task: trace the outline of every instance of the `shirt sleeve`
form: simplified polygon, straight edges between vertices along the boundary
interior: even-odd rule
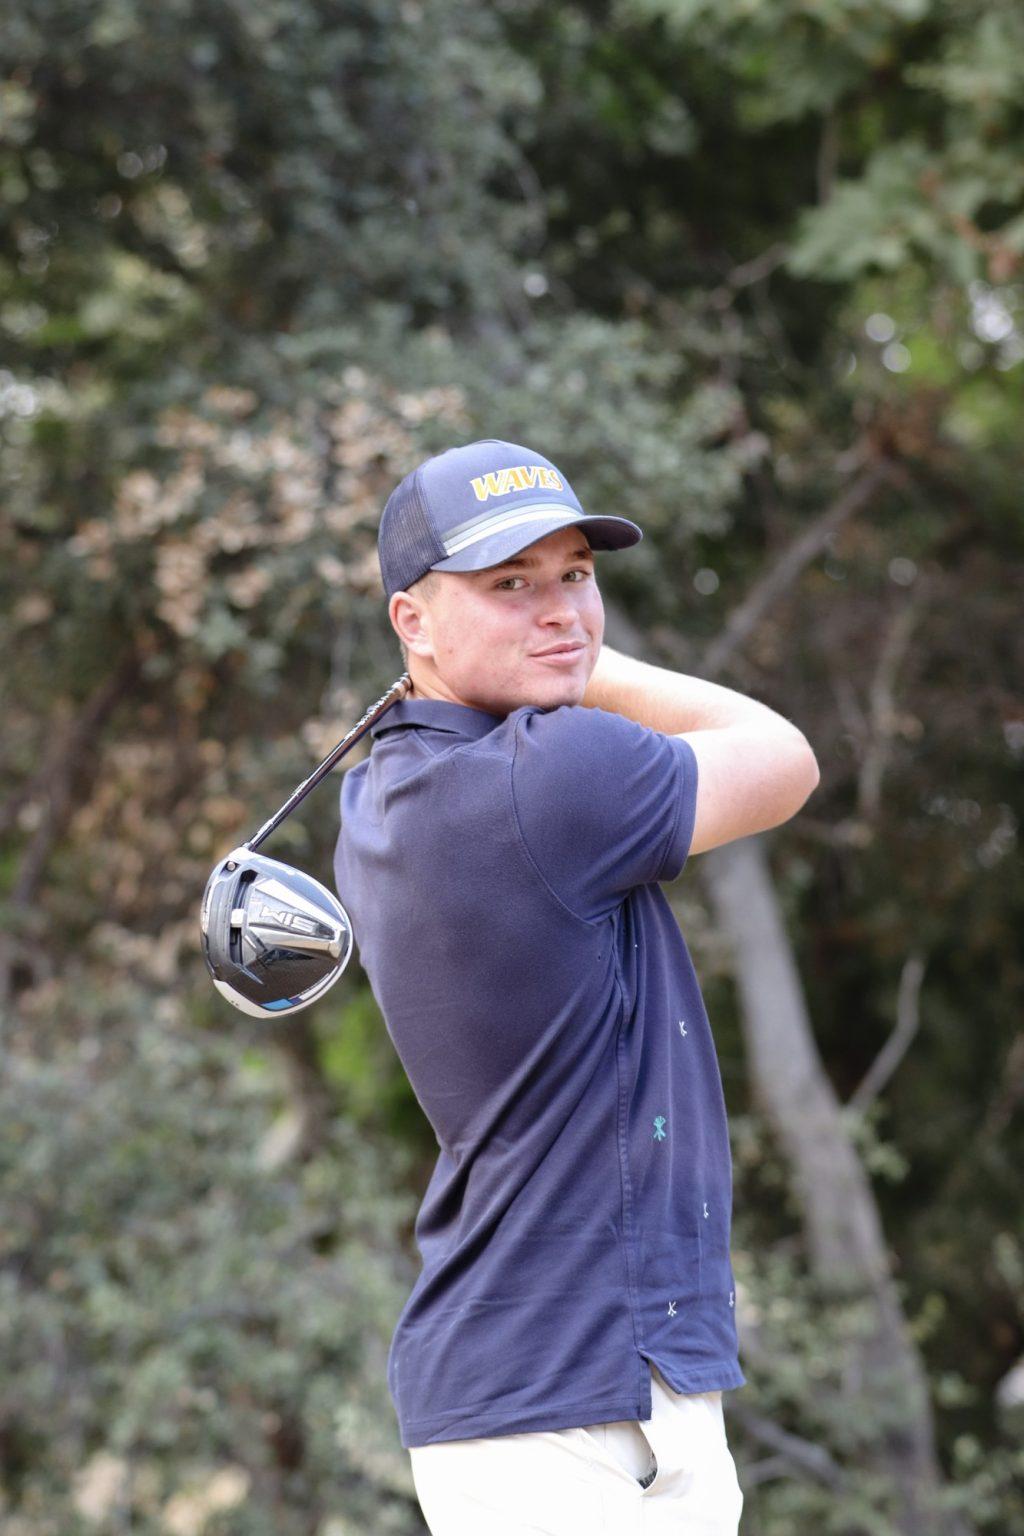
[[[548,711],[527,709],[517,723],[512,770],[512,795],[519,830],[529,856],[551,890],[576,914],[589,919],[604,914],[637,885],[674,880],[684,868],[693,834],[698,777],[696,754],[681,737],[667,735],[600,708],[562,705]]]

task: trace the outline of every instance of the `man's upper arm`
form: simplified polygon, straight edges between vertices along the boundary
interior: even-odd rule
[[[812,749],[799,731],[771,733],[755,727],[740,725],[681,733],[672,739],[690,744],[698,763],[698,789],[690,854],[697,854],[784,823],[799,811],[821,779]]]
[[[674,879],[681,872],[689,850],[697,792],[697,761],[690,743],[599,708],[562,706],[550,711],[526,711],[517,726],[512,772],[513,806],[526,850],[549,886],[572,911],[589,919],[618,904],[633,886]]]

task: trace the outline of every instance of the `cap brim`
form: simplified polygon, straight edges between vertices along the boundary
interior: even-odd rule
[[[514,521],[474,542],[471,546],[435,563],[430,569],[441,571],[464,572],[485,569],[498,564],[553,532],[566,527],[579,527],[594,550],[614,550],[631,546],[642,540],[643,532],[636,524],[622,517],[579,514],[561,504],[545,506],[534,506],[517,513]]]

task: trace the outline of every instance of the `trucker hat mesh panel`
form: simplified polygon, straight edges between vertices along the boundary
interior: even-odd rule
[[[384,588],[389,597],[396,591],[405,589],[421,576],[436,562],[445,557],[446,551],[431,522],[422,491],[419,467],[403,479],[389,497],[382,514],[378,540],[378,550]]]

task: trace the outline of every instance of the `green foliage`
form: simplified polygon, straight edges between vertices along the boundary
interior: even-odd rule
[[[930,1374],[949,1501],[991,1536],[1021,1536],[1019,1433],[994,1394],[1024,1348],[1019,1231],[1020,760],[1021,410],[1024,219],[1020,7],[939,0],[625,0],[597,11],[518,0],[469,9],[445,0],[366,0],[342,13],[315,0],[246,7],[223,0],[25,0],[0,43],[0,647],[0,934],[4,1075],[0,1092],[0,1478],[5,1536],[153,1527],[249,1533],[421,1529],[383,1380],[387,1334],[415,1267],[410,1225],[435,1145],[357,967],[319,1009],[301,1083],[288,1038],[254,1036],[211,991],[198,951],[197,904],[212,861],[258,824],[399,672],[374,556],[377,519],[392,485],[425,454],[480,435],[533,443],[564,467],[585,505],[624,512],[645,527],[641,546],[600,563],[601,584],[665,664],[700,673],[703,656],[860,471],[883,458],[894,475],[783,585],[734,651],[721,680],[772,704],[807,731],[823,769],[822,788],[772,848],[821,1054],[841,1099],[853,1092],[894,1026],[900,964],[912,949],[927,957],[917,1036],[869,1118],[848,1123],[872,1179],[909,1322]],[[844,1394],[843,1365],[861,1319],[807,1282],[789,1172],[746,1103],[735,1103],[737,1262],[750,1326],[746,1402],[831,1458],[842,1484],[770,1449],[736,1418],[746,1536],[892,1530],[891,1490],[863,1477],[875,1399]],[[272,849],[329,881],[338,780],[280,829]],[[715,1033],[738,1040],[734,997],[716,985]]]
[[[263,1067],[254,1071],[242,1037],[190,1029],[173,1006],[161,1007],[162,1022],[146,1021],[146,995],[124,986],[105,992],[105,1022],[79,1007],[76,1018],[37,1021],[66,1037],[57,1056],[33,1062],[19,1053],[0,1097],[0,1198],[5,1214],[0,1260],[3,1294],[0,1371],[5,1383],[4,1529],[50,1530],[85,1531],[130,1523],[132,1530],[157,1532],[188,1497],[228,1497],[218,1531],[305,1532],[311,1509],[380,1531],[419,1531],[412,1485],[386,1400],[383,1349],[408,1283],[393,1261],[397,1226],[411,1218],[413,1201],[393,1192],[403,1167],[400,1147],[374,1142],[337,1116],[319,1152],[299,1167],[275,1168],[268,1149],[283,1085]]]

